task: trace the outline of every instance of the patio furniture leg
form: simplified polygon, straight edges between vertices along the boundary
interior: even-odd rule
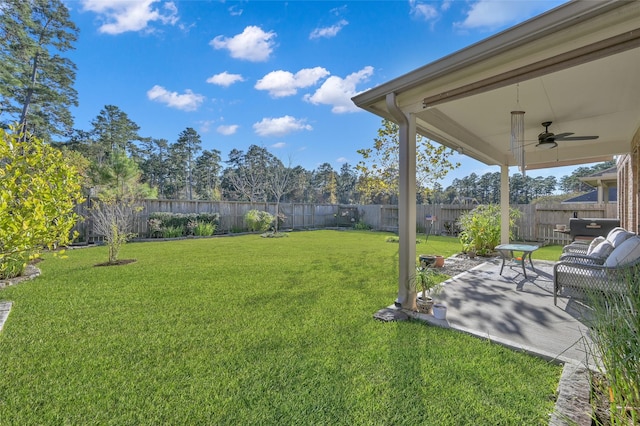
[[[530,252],[528,253],[529,261],[533,271],[537,273],[537,271],[536,271],[534,266],[532,262],[531,255],[532,257],[532,252]],[[524,255],[523,258],[524,260]]]

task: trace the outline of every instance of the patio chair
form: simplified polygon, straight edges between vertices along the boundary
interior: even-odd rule
[[[601,262],[595,258],[588,258],[583,255],[567,255],[554,265],[554,305],[557,305],[557,296],[565,289],[571,289],[583,291],[588,293],[594,291],[606,293],[623,294],[629,289],[629,281],[636,283],[640,276],[640,236],[634,235],[621,243]]]
[[[568,256],[577,257],[582,256],[599,259],[601,264],[614,249],[627,239],[635,235],[635,234],[620,227],[616,227],[608,233],[607,237],[598,237],[589,242],[582,242],[576,241],[563,247],[563,253],[561,256],[560,260],[564,260]]]

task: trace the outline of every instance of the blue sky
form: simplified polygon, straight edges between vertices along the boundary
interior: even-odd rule
[[[76,88],[79,95],[79,107],[72,110],[76,128],[88,130],[91,122],[105,105],[116,105],[141,127],[141,135],[175,141],[185,128],[192,127],[201,135],[204,149],[219,149],[224,161],[232,148],[245,150],[252,144],[263,146],[284,161],[312,170],[326,162],[338,171],[345,161],[354,166],[360,159],[357,149],[371,147],[381,122],[379,117],[356,108],[349,99],[354,95],[399,76],[561,4],[558,0],[525,0],[433,1],[411,0],[379,1],[300,1],[136,0],[75,0],[66,2],[81,33],[75,49],[69,55],[77,66]],[[450,174],[442,183],[446,187],[454,178],[500,170],[459,155],[463,166]],[[571,173],[572,167],[528,172],[532,176],[553,174],[559,177]]]

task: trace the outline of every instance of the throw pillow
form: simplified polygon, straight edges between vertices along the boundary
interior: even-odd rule
[[[614,249],[605,262],[604,266],[611,267],[622,266],[632,262],[640,258],[640,237],[634,236],[628,239]]]
[[[603,259],[607,258],[614,250],[612,243],[606,240],[598,245],[589,255],[596,258]]]
[[[587,255],[591,255],[592,251],[601,243],[605,241],[605,237],[600,236],[595,238],[594,238],[590,244],[587,250]]]

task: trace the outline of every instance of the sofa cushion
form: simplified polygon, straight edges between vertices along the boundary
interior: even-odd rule
[[[609,258],[607,257],[615,250],[613,245],[610,241],[606,240],[596,246],[589,255],[589,256],[601,259]]]
[[[640,258],[640,236],[633,236],[623,242],[613,250],[606,260],[604,265],[608,267],[615,267],[624,265],[632,262]]]
[[[606,239],[605,237],[599,236],[592,240],[587,250],[587,255],[590,255],[595,248],[601,243],[605,241]]]
[[[621,228],[616,228],[609,233],[608,237],[607,235],[607,240],[613,244],[614,248],[619,246],[622,243],[631,237],[636,235],[632,233]]]

